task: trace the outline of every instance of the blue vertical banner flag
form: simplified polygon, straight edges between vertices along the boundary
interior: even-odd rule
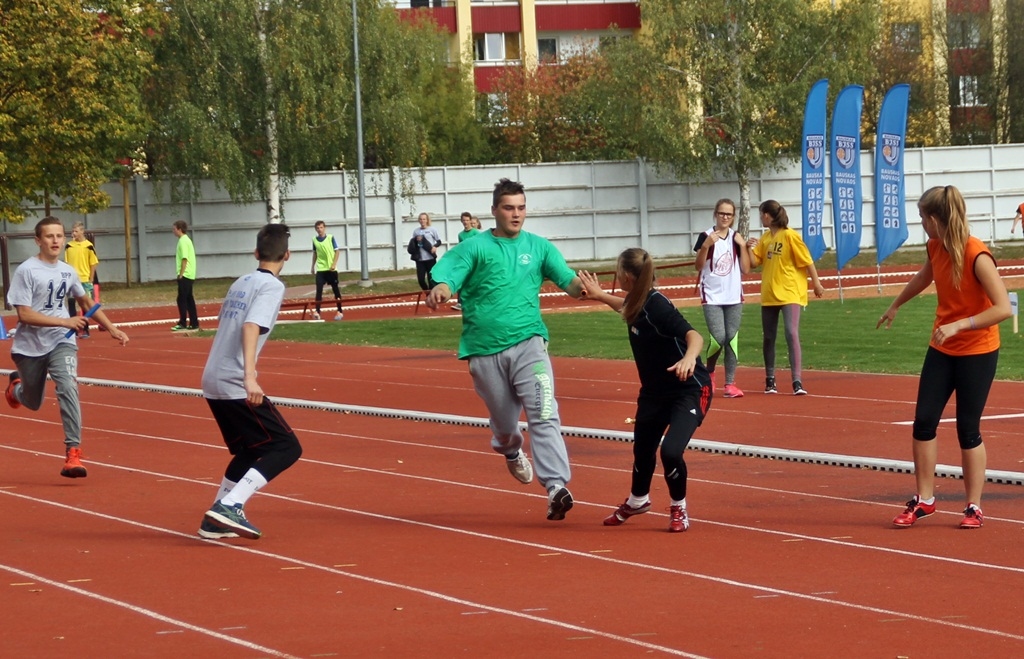
[[[860,125],[863,103],[863,87],[859,85],[849,85],[841,90],[835,102],[832,121],[831,158],[831,187],[837,260],[837,267],[840,271],[845,264],[859,253],[862,228],[862,202],[860,156]]]
[[[806,99],[803,130],[802,179],[802,206],[803,214],[802,231],[803,239],[815,261],[824,253],[826,246],[822,230],[825,186],[826,120],[826,106],[828,86],[828,79],[818,80],[811,88]]]
[[[875,174],[875,223],[878,266],[908,239],[908,232],[905,203],[904,153],[910,86],[906,84],[899,84],[892,87],[885,95],[879,115],[874,162]]]

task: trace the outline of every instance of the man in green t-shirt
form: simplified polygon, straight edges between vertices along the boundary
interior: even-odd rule
[[[188,226],[184,220],[178,220],[172,225],[173,233],[178,239],[176,248],[177,304],[179,315],[178,324],[172,327],[172,331],[199,329],[197,310],[193,294],[193,287],[196,275],[196,258],[194,246],[190,238],[187,234]]]
[[[560,253],[547,239],[521,230],[527,214],[523,184],[502,178],[495,186],[492,210],[497,226],[451,248],[434,267],[430,275],[434,285],[425,301],[432,310],[449,300],[453,291],[459,291],[463,310],[463,325],[458,358],[467,360],[476,391],[489,409],[492,449],[506,456],[508,470],[523,484],[533,480],[533,468],[522,449],[524,438],[519,428],[519,414],[525,410],[538,479],[548,492],[548,520],[561,520],[574,503],[567,486],[571,474],[566,448],[561,432],[550,359],[547,352],[548,331],[541,318],[539,292],[546,277],[573,298],[581,297],[582,282]]]

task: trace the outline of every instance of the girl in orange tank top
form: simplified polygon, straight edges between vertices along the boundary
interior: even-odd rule
[[[917,493],[906,505],[906,509],[893,520],[894,527],[906,528],[935,511],[934,484],[937,455],[936,435],[939,421],[952,392],[956,393],[957,431],[961,452],[966,505],[960,527],[969,529],[982,527],[983,516],[980,504],[985,477],[987,456],[980,432],[980,420],[996,371],[999,343],[998,323],[1011,316],[1009,297],[996,268],[995,260],[984,242],[970,235],[964,199],[954,185],[928,189],[917,203],[923,226],[929,237],[927,262],[905,287],[878,321],[876,327],[891,327],[898,308],[935,282],[937,306],[933,330],[920,377],[913,429],[913,452]]]

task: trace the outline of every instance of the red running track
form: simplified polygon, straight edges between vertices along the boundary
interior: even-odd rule
[[[627,494],[631,457],[628,443],[568,438],[577,504],[563,523],[544,520],[546,500],[539,485],[514,482],[481,428],[304,409],[283,410],[305,445],[303,459],[251,501],[247,511],[266,536],[258,541],[205,542],[194,535],[228,457],[201,398],[94,386],[82,386],[87,480],[60,479],[60,424],[52,393],[40,413],[3,409],[0,563],[0,646],[8,657],[211,656],[384,657],[697,656],[1017,657],[1024,652],[1022,487],[988,486],[983,530],[959,531],[962,482],[939,479],[940,513],[907,530],[892,530],[890,521],[914,489],[909,475],[689,452],[691,529],[682,535],[666,533],[668,499],[660,473],[655,477],[653,512],[608,529],[600,522]],[[717,398],[698,439],[908,460],[916,378],[807,372],[808,397],[749,395],[733,400]],[[448,353],[270,343],[261,358],[260,380],[271,396],[483,417],[463,363]],[[80,346],[81,377],[197,388],[210,339],[171,335],[162,327],[132,329],[132,344],[122,349],[100,333]],[[556,385],[564,425],[629,430],[637,385],[632,363],[556,358]],[[1019,413],[1022,383],[995,384],[983,426],[992,469],[1022,471]],[[942,424],[940,463],[959,464],[952,424]],[[761,372],[743,368],[738,383],[755,391]]]

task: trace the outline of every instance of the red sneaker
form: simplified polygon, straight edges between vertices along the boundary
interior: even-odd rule
[[[5,392],[5,397],[10,407],[16,409],[22,406],[21,402],[16,398],[14,390],[16,385],[21,382],[20,377],[17,371],[12,371],[9,376],[10,380]]]
[[[964,511],[964,518],[960,524],[960,528],[965,529],[970,529],[981,528],[983,525],[983,515],[981,509],[972,503],[967,506]]]
[[[630,507],[626,501],[618,507],[611,515],[604,519],[603,524],[607,526],[617,526],[621,525],[630,517],[648,512],[651,506],[650,499],[646,503],[636,508]]]
[[[729,383],[724,386],[724,396],[727,398],[738,398],[744,396],[744,392],[738,388],[735,384]]]
[[[669,532],[682,532],[687,530],[689,526],[689,518],[685,507],[681,505],[670,505],[670,517]]]
[[[72,478],[81,478],[87,476],[87,471],[81,462],[81,450],[77,447],[67,448],[66,455],[66,461],[60,473],[61,476]]]
[[[925,504],[920,502],[918,497],[916,496],[906,503],[907,506],[905,511],[894,518],[893,525],[899,528],[906,528],[911,526],[919,519],[935,513],[936,507],[934,504]]]

